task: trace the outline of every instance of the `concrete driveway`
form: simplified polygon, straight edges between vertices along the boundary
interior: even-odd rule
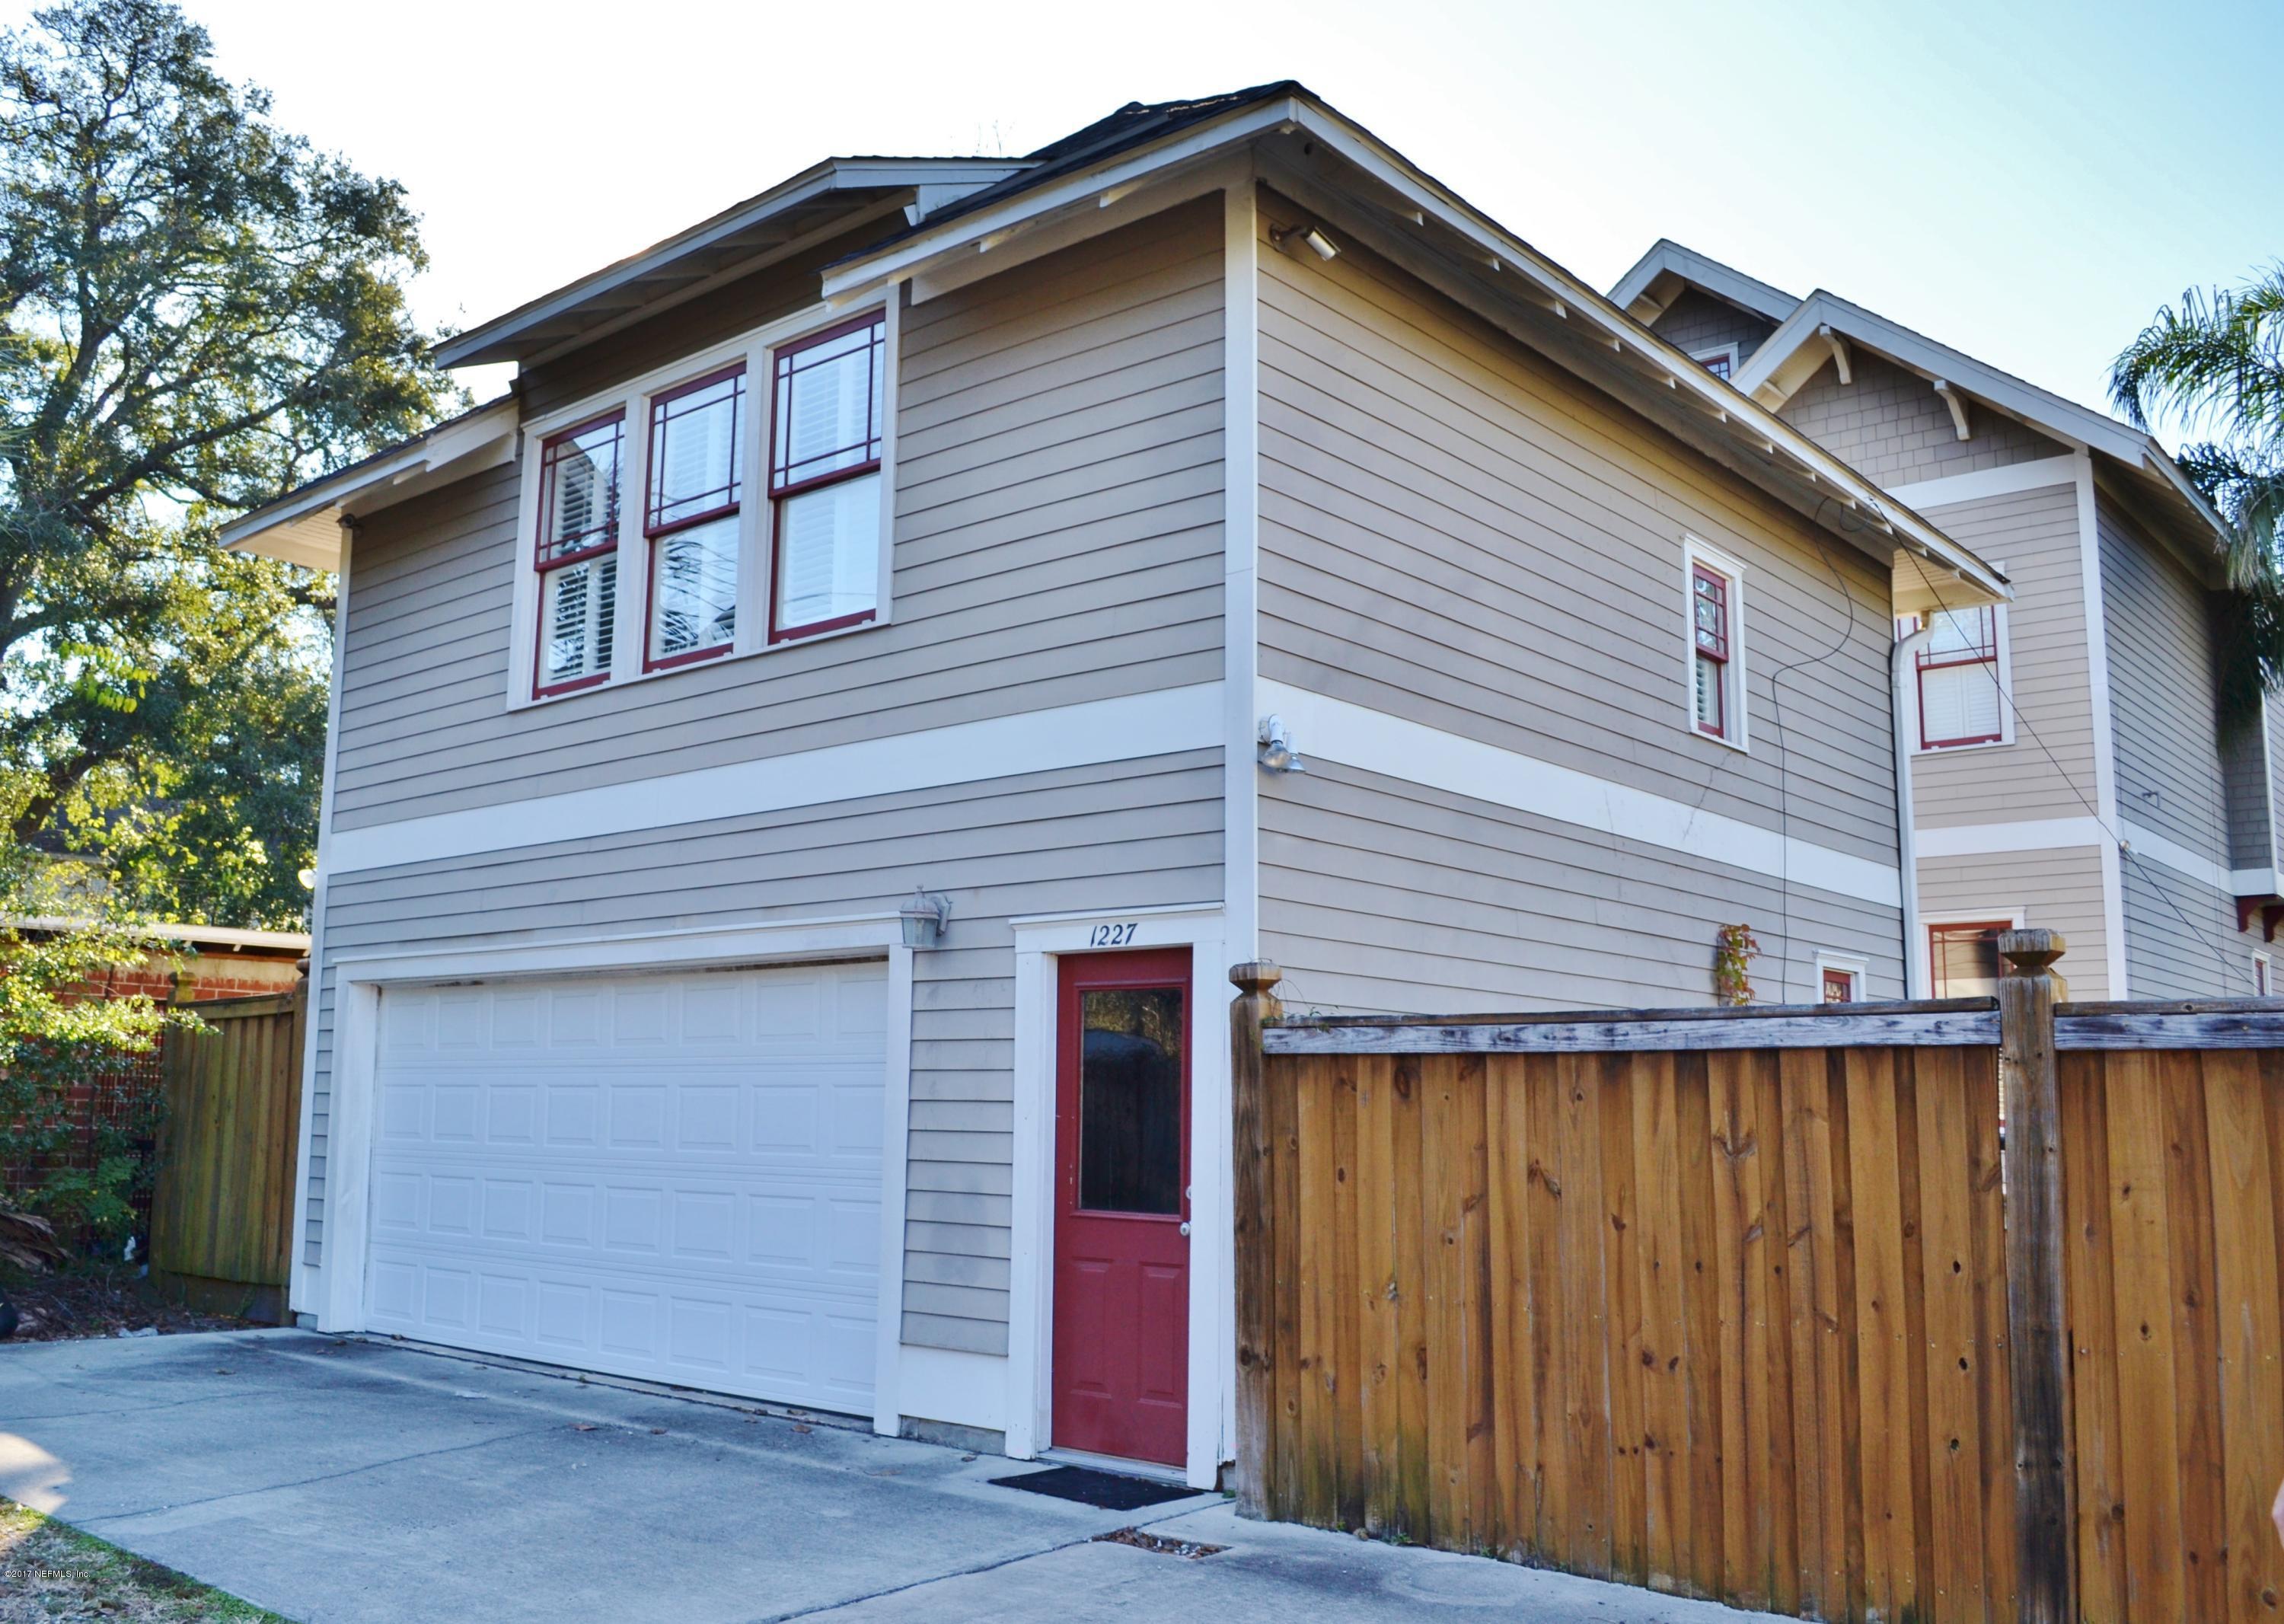
[[[667,1621],[707,1624],[789,1619],[1188,1622],[1201,1617],[1310,1618],[1314,1624],[1417,1619],[1426,1603],[1496,1610],[1515,1620],[1726,1624],[1757,1616],[1497,1563],[1237,1519],[1219,1496],[1201,1496],[1127,1514],[1098,1511],[989,1484],[1021,1465],[837,1426],[359,1341],[275,1331],[0,1347],[0,1493],[308,1624],[399,1624],[416,1620]],[[1130,1526],[1229,1550],[1198,1560],[1096,1540]]]

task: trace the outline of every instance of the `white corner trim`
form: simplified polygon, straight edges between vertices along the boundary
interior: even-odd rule
[[[1224,191],[1224,890],[1228,950],[1240,961],[1257,957],[1259,847],[1256,683],[1258,661],[1258,321],[1256,185],[1249,161]]]
[[[348,634],[354,543],[354,531],[343,525],[340,541],[340,567],[337,578],[332,660],[324,759],[316,875],[310,906],[310,972],[307,980],[300,1113],[289,1264],[288,1308],[295,1313],[316,1313],[317,1271],[306,1261],[309,1203],[298,1194],[305,1186],[314,1149],[315,1090],[308,1085],[317,1075],[320,1023],[317,1018],[323,990],[325,916],[337,770],[342,676]]]
[[[1221,909],[1201,905],[1015,920],[1014,1054],[1009,1316],[1004,1429],[1007,1453],[1016,1458],[1036,1458],[1052,1446],[1057,1020],[1060,956],[1115,949],[1191,947],[1192,1248],[1190,1266],[1188,1433],[1184,1474],[1191,1487],[1209,1487],[1234,1448],[1234,1245],[1231,1103],[1226,1017],[1229,956]]]
[[[1222,685],[1216,682],[997,717],[572,792],[359,827],[334,835],[333,874],[647,830],[1006,777],[1223,746]]]
[[[1292,722],[1306,754],[1690,855],[1706,861],[1891,908],[1902,906],[1899,868],[1845,853],[1564,766],[1264,679],[1260,701]]]
[[[2192,851],[2160,833],[2122,820],[2119,831],[2135,857],[2150,861],[2218,892],[2233,895],[2233,873],[2225,865]]]
[[[2049,488],[2073,484],[2079,458],[2074,454],[2023,462],[1892,487],[1888,495],[1924,514],[1931,508]]]
[[[2100,552],[2098,513],[2091,453],[2082,449],[2073,454],[2079,538],[2080,586],[2084,613],[2095,783],[2095,815],[2110,829],[2117,826],[2116,769],[2106,629],[2106,602]],[[2122,1001],[2130,996],[2122,860],[2114,842],[2105,839],[2102,865],[2107,998]]]
[[[1682,592],[1683,727],[1693,738],[1749,754],[1749,698],[1746,565],[1693,535],[1683,534]],[[1724,735],[1707,734],[1696,726],[1693,700],[1695,668],[1693,572],[1699,564],[1726,579],[1731,587],[1729,610],[1731,651],[1724,697],[1725,716],[1733,710],[1734,727]]]

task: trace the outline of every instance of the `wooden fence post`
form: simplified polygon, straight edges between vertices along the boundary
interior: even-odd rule
[[[1267,1228],[1272,1207],[1273,1154],[1266,1102],[1261,1025],[1281,1015],[1281,1004],[1272,990],[1282,978],[1274,962],[1238,964],[1228,974],[1240,992],[1231,1006],[1231,1051],[1233,1121],[1237,1393],[1236,1488],[1239,1515],[1256,1519],[1267,1515],[1265,1489],[1272,1427],[1276,1282],[1274,1252]]]
[[[2074,1523],[2069,1508],[2068,1327],[2064,1295],[2064,1222],[2054,1020],[2055,980],[2050,968],[2066,949],[2063,936],[2045,929],[2001,933],[1997,947],[2007,967],[1998,986],[2001,1016],[2000,1085],[2005,1126],[2004,1152],[2008,1340],[2013,1393],[2019,1619],[2025,1624],[2076,1624]]]

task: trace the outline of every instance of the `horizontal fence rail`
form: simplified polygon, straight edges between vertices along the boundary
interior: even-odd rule
[[[1587,1015],[1284,1019],[1273,965],[1239,966],[1232,1029],[1238,1182],[1239,1508],[1826,1619],[2131,1621],[2274,1619],[2284,1608],[2284,1555],[2265,1519],[2284,1457],[2284,1003],[2055,1005],[2051,932],[2008,934],[1998,1001]]]

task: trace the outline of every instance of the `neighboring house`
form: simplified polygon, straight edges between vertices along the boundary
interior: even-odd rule
[[[2232,722],[2216,699],[2212,598],[2224,585],[2224,526],[2150,435],[2042,390],[1824,291],[1799,300],[1670,242],[1659,242],[1616,285],[1614,301],[2005,571],[2016,590],[2013,604],[1960,605],[1939,577],[1928,582],[1938,605],[1898,629],[1909,636],[1912,805],[1929,983],[1936,995],[1985,990],[1997,973],[1995,929],[2025,925],[2060,929],[2070,946],[2060,967],[2075,998],[2182,998],[2267,995],[2272,933],[2279,919],[2277,776],[2284,759],[2273,714]]]
[[[2003,580],[1819,446],[1740,397],[1297,85],[1130,107],[1021,160],[837,160],[445,345],[446,363],[517,362],[514,394],[234,524],[231,545],[345,571],[317,909],[320,941],[293,1304],[317,1322],[869,1415],[881,1429],[1158,1462],[1207,1484],[1233,1447],[1227,966],[1262,955],[1287,964],[1296,1003],[1353,1009],[1707,1003],[1717,930],[1753,925],[1764,997],[1900,993],[1906,930],[1889,662],[1897,558],[1921,559],[1967,602],[2003,601]]]

